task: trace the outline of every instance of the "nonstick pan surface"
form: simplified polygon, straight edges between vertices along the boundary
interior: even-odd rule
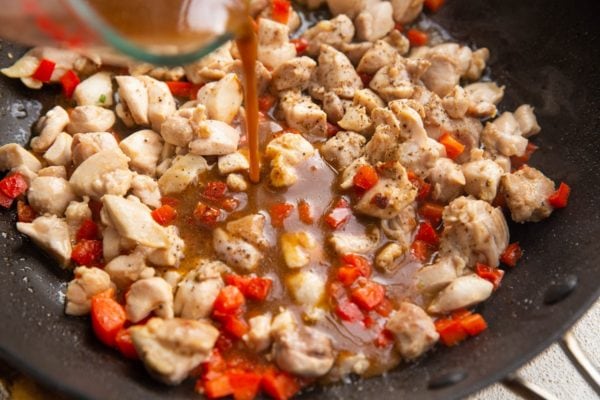
[[[567,181],[572,188],[570,205],[539,224],[511,225],[511,241],[518,240],[526,252],[516,269],[507,272],[500,290],[479,309],[491,326],[485,333],[454,348],[438,348],[415,364],[395,370],[383,377],[312,390],[303,394],[300,398],[343,399],[457,399],[501,378],[530,359],[558,338],[598,298],[600,278],[600,113],[600,25],[598,21],[600,7],[597,1],[450,0],[433,18],[459,40],[490,48],[492,55],[490,62],[493,78],[508,88],[501,109],[512,110],[523,102],[534,105],[543,131],[534,141],[540,148],[530,162],[556,181]],[[151,380],[140,365],[123,359],[94,340],[88,319],[67,317],[63,314],[63,294],[68,276],[26,239],[15,231],[14,211],[0,211],[0,357],[47,385],[75,398],[96,399],[187,399],[196,397],[191,382],[175,388],[166,387]],[[17,141],[23,145],[30,139],[30,126],[58,98],[58,89],[30,92],[19,82],[1,77],[0,82],[0,144]],[[0,66],[11,65],[24,50],[3,42],[0,52]]]

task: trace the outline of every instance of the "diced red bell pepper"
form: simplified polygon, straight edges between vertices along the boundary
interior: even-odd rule
[[[85,239],[80,241],[73,247],[71,257],[74,262],[79,265],[91,266],[96,264],[100,261],[102,257],[103,251],[102,241],[98,240],[87,240]]]
[[[309,203],[305,200],[301,200],[298,204],[298,208],[299,218],[302,222],[308,225],[309,225],[313,224],[314,220],[312,215],[310,203]]]
[[[55,63],[51,61],[46,59],[42,59],[36,70],[34,72],[32,76],[35,79],[44,83],[48,83],[50,80],[55,68]]]
[[[339,199],[335,204],[333,208],[325,217],[325,222],[333,229],[338,229],[347,223],[350,219],[352,215],[352,211],[349,206],[348,202],[344,199]]]
[[[295,39],[291,39],[290,42],[295,45],[297,55],[300,56],[304,54],[307,49],[309,45],[308,41],[304,38],[297,38]]]
[[[356,288],[351,291],[351,299],[362,309],[368,311],[372,310],[380,304],[384,300],[385,294],[385,288],[381,285],[375,282],[371,281],[367,281],[361,286]]]
[[[197,85],[191,82],[181,81],[168,81],[164,83],[166,83],[171,93],[175,96],[179,97],[188,98],[192,100],[196,99],[197,93],[203,85]]]
[[[448,158],[453,160],[460,156],[465,150],[465,145],[460,142],[454,138],[451,134],[446,132],[439,138],[439,142],[445,147]]]
[[[548,199],[551,206],[556,209],[563,208],[567,207],[569,196],[570,196],[571,188],[566,183],[562,182],[561,183],[558,188]]]
[[[249,330],[248,324],[241,318],[234,315],[227,315],[221,319],[222,327],[224,331],[233,337],[237,339],[241,339]]]
[[[474,313],[465,316],[459,319],[460,324],[465,331],[471,336],[477,335],[486,330],[488,326],[486,322],[482,316],[478,313]]]
[[[337,274],[337,279],[345,286],[351,286],[361,275],[357,268],[352,267],[348,266],[343,266],[338,269]]]
[[[510,267],[515,267],[518,260],[522,257],[523,253],[518,242],[513,243],[509,244],[500,257],[500,261],[504,264]]]
[[[258,104],[259,110],[263,112],[263,113],[267,113],[272,108],[275,103],[276,99],[273,95],[269,94],[261,95],[258,99]]]
[[[221,217],[221,210],[214,207],[209,206],[202,202],[198,202],[193,212],[193,215],[196,220],[207,227],[212,228],[217,224]]]
[[[203,191],[203,196],[208,199],[214,201],[220,200],[220,199],[224,198],[228,190],[226,183],[219,181],[211,181],[213,182],[208,182]]]
[[[238,200],[232,197],[226,197],[219,202],[219,206],[224,210],[228,212],[232,212],[236,210],[238,207],[240,203]]]
[[[421,240],[415,240],[411,246],[411,252],[415,259],[424,262],[428,260],[430,256],[430,252],[431,248],[430,248],[429,244]]]
[[[289,217],[294,209],[294,205],[287,203],[278,203],[271,206],[269,210],[269,213],[271,217],[271,223],[273,227],[278,228],[283,228],[285,219]]]
[[[213,314],[218,316],[238,315],[245,302],[244,294],[235,286],[229,285],[221,289],[213,305]]]
[[[37,214],[33,209],[32,207],[27,204],[23,201],[19,200],[17,203],[17,218],[19,222],[23,222],[27,223],[32,222],[36,217],[37,219]]]
[[[291,3],[287,0],[272,0],[272,18],[273,20],[282,24],[287,24],[288,22],[291,11]]]
[[[252,400],[256,398],[260,389],[262,379],[262,375],[252,372],[238,371],[234,370],[227,373],[233,389],[233,394],[234,400]]]
[[[437,246],[439,242],[439,237],[435,230],[429,222],[422,222],[419,227],[419,228],[415,237],[416,240],[420,240],[433,246]]]
[[[406,35],[409,40],[411,46],[423,46],[427,44],[429,38],[427,33],[414,28],[410,28],[406,34]]]
[[[179,200],[175,198],[165,196],[161,198],[161,204],[164,205],[168,205],[172,207],[173,208],[177,208],[179,204]]]
[[[380,348],[384,348],[390,346],[394,341],[394,337],[391,331],[384,329],[383,328],[376,338],[374,342],[375,346],[379,347]]]
[[[233,388],[229,378],[226,374],[222,374],[217,376],[210,380],[205,380],[201,382],[202,391],[205,396],[210,399],[216,399],[228,396],[233,394]]]
[[[355,268],[359,271],[360,276],[368,278],[371,276],[372,270],[371,263],[365,258],[357,254],[352,253],[348,253],[341,257],[341,261],[346,264]]]
[[[444,210],[444,206],[439,204],[429,202],[425,202],[420,206],[418,211],[421,216],[431,222],[433,226],[437,226],[441,222]]]
[[[358,306],[354,303],[346,299],[341,299],[335,307],[335,311],[339,318],[345,321],[352,322],[362,321],[364,319],[364,315]]]
[[[477,263],[475,268],[475,272],[476,272],[478,276],[491,282],[494,286],[495,291],[500,285],[502,280],[505,273],[504,270],[497,268],[493,268],[485,264]]]
[[[115,338],[115,343],[117,348],[123,356],[129,359],[139,359],[137,351],[133,343],[130,330],[127,328],[122,328],[117,334]]]
[[[403,24],[399,23],[396,23],[394,27],[394,29],[398,30],[400,32],[404,32],[405,29],[404,28]]]
[[[76,238],[77,242],[84,240],[97,240],[99,236],[99,230],[97,224],[91,219],[85,219],[81,224],[76,234]]]
[[[177,216],[177,212],[174,208],[167,204],[166,204],[152,211],[151,214],[154,220],[159,224],[163,226],[167,226],[173,222]]]
[[[514,156],[510,157],[511,163],[511,167],[516,170],[528,163],[530,159],[533,154],[538,148],[534,143],[528,142],[525,152],[522,156]]]
[[[272,285],[272,279],[256,277],[251,279],[250,280],[243,294],[249,299],[257,301],[264,301],[268,296],[270,292]]]
[[[273,370],[267,372],[262,376],[261,386],[264,392],[269,396],[275,400],[287,400],[293,397],[301,388],[299,384],[295,378],[287,373]]]
[[[116,343],[116,338],[119,331],[123,328],[126,321],[126,317],[125,308],[104,292],[91,297],[91,319],[94,332],[101,341],[108,346],[114,347]]]
[[[374,308],[374,311],[378,314],[384,317],[388,317],[391,313],[393,310],[393,304],[387,297],[383,299],[381,303]]]
[[[358,170],[355,175],[353,179],[353,183],[355,188],[362,192],[366,192],[367,191],[376,185],[379,180],[377,172],[371,165],[362,165]]]
[[[413,172],[409,170],[408,174],[408,178],[411,182],[417,189],[418,193],[417,194],[417,200],[420,201],[426,200],[429,196],[431,191],[431,185],[426,182]]]
[[[332,137],[336,135],[340,130],[340,129],[338,125],[327,122],[327,137]]]
[[[440,340],[447,346],[453,346],[459,343],[467,338],[468,334],[460,322],[454,319],[448,318],[443,318],[435,321],[435,325],[436,329],[440,336]]]
[[[432,12],[437,12],[442,5],[444,4],[445,0],[425,0],[424,3],[425,7],[431,11]]]
[[[75,89],[81,81],[75,72],[71,70],[69,70],[60,78],[60,82],[62,86],[62,91],[64,96],[69,99],[71,98],[73,94]]]
[[[0,180],[0,191],[6,196],[11,199],[14,199],[27,191],[28,187],[27,181],[25,179],[20,173],[14,173],[7,176]]]
[[[0,206],[1,206],[7,209],[11,207],[14,201],[14,199],[7,196],[0,192]]]

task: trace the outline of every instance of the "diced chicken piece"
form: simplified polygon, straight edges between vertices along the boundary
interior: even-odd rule
[[[157,181],[148,176],[136,174],[132,177],[131,186],[132,194],[141,200],[143,203],[152,208],[157,208],[161,206],[161,195]]]
[[[361,235],[354,234],[346,232],[334,232],[329,239],[329,243],[331,244],[338,255],[344,255],[352,253],[359,254],[365,254],[374,251],[379,245],[381,235],[379,229],[375,227],[370,227]]]
[[[152,78],[148,76],[139,76],[138,78],[143,84],[147,90],[148,104],[148,118],[153,130],[159,132],[162,124],[166,119],[176,111],[176,106],[174,98],[169,88],[166,83]]]
[[[167,270],[162,273],[161,277],[171,286],[174,291],[177,289],[177,285],[178,285],[182,278],[182,277],[181,273],[176,270]]]
[[[67,266],[70,261],[72,248],[69,233],[69,228],[64,219],[59,218],[54,215],[48,216],[41,216],[37,218],[31,223],[17,222],[16,226],[18,231],[26,235],[38,245],[43,250],[56,259],[63,268]]]
[[[326,136],[327,130],[327,115],[317,104],[313,103],[310,97],[303,95],[296,91],[288,91],[280,98],[280,106],[288,126],[298,130],[303,133],[322,137]]]
[[[449,202],[462,194],[466,181],[466,180],[461,167],[448,158],[441,158],[436,160],[433,167],[429,171],[429,179],[432,185],[432,199],[445,203]]]
[[[384,40],[378,40],[374,43],[373,47],[368,50],[361,59],[357,67],[357,72],[361,73],[374,74],[383,67],[396,64],[400,59],[399,55],[397,50]]]
[[[375,91],[383,100],[387,102],[398,99],[410,98],[415,90],[410,80],[410,76],[404,65],[400,63],[389,65],[387,65],[377,71],[370,82],[369,87]]]
[[[464,259],[468,267],[472,267],[477,263],[482,263],[494,267],[498,266],[498,259],[508,244],[509,237],[507,224],[501,209],[493,207],[485,201],[464,197],[459,197],[451,202],[445,209],[443,215],[444,231],[441,238],[440,247],[440,257],[456,255]]]
[[[382,38],[390,32],[394,28],[395,24],[392,15],[393,8],[391,3],[386,1],[377,1],[371,0],[367,2],[367,8],[363,11],[355,18],[354,23],[356,27],[356,35],[358,40],[372,42]]]
[[[76,196],[67,180],[63,178],[48,176],[39,176],[32,181],[27,194],[28,201],[32,208],[40,215],[47,214],[52,214],[61,217],[65,211],[70,202],[76,199]]]
[[[355,92],[355,95],[353,101],[353,105],[360,105],[366,108],[369,117],[373,111],[377,108],[381,107],[385,107],[385,104],[381,98],[374,92],[370,89],[363,89]]]
[[[66,167],[62,166],[49,166],[44,168],[43,168],[38,171],[37,177],[52,177],[66,179],[67,175]]]
[[[73,96],[78,106],[90,105],[94,106],[109,107],[113,105],[113,92],[111,74],[108,72],[97,72],[84,80],[76,86]]]
[[[146,251],[138,248],[131,254],[118,256],[106,264],[104,271],[110,275],[110,279],[114,282],[119,289],[126,289],[133,283],[141,279],[149,278],[153,277],[155,273],[154,269],[148,266],[145,261]]]
[[[533,107],[527,104],[523,104],[514,111],[514,116],[518,123],[522,136],[527,138],[534,135],[538,134],[541,130],[536,118]]]
[[[247,182],[243,175],[237,173],[233,173],[228,175],[226,179],[226,183],[228,187],[228,189],[234,192],[242,192],[247,190],[248,186]]]
[[[256,352],[261,352],[269,348],[271,344],[271,326],[272,316],[269,312],[264,314],[253,317],[248,320],[249,327],[249,331],[243,338],[249,349],[251,349]]]
[[[224,155],[232,153],[236,151],[238,147],[240,138],[240,134],[239,130],[221,121],[215,120],[207,120],[199,123],[199,137],[190,142],[189,149],[192,154],[209,156],[210,155]]]
[[[289,28],[285,25],[279,23],[268,19],[261,18],[258,22],[258,60],[264,64],[269,69],[274,70],[286,61],[296,57],[296,48],[289,40]]]
[[[104,150],[94,154],[88,158],[75,169],[69,181],[74,191],[78,195],[83,196],[87,195],[94,199],[99,199],[105,194],[109,194],[124,195],[128,190],[130,186],[132,175],[128,168],[128,158],[119,150]]]
[[[266,222],[266,218],[261,214],[251,214],[241,218],[231,221],[226,224],[226,230],[233,235],[239,237],[252,244],[260,248],[269,247],[269,241],[264,231]]]
[[[148,125],[149,123],[148,115],[149,105],[148,91],[142,81],[136,77],[128,76],[116,76],[115,79],[119,87],[118,91],[121,101],[130,113],[134,121],[138,125]]]
[[[234,62],[231,52],[231,42],[226,43],[202,59],[192,64],[190,64],[184,67],[187,79],[196,84],[204,83],[209,81],[218,80],[225,76],[227,67]]]
[[[464,117],[468,110],[470,106],[470,102],[468,97],[464,89],[460,86],[455,86],[450,93],[449,93],[443,98],[442,103],[443,107],[451,118],[459,119]]]
[[[468,111],[469,115],[477,117],[494,117],[497,112],[496,106],[502,99],[504,95],[504,86],[499,87],[495,82],[478,82],[468,85],[464,88],[468,96],[470,103]]]
[[[15,62],[12,66],[3,68],[1,71],[4,75],[10,78],[20,78],[23,83],[29,88],[34,89],[39,89],[43,86],[43,82],[31,78],[39,66],[40,61],[37,57],[32,55],[28,52]]]
[[[104,132],[109,130],[115,123],[115,114],[111,110],[96,106],[91,105],[75,107],[70,114],[70,121],[66,128],[68,132],[72,134],[94,132]]]
[[[326,160],[338,170],[342,170],[352,163],[356,159],[363,155],[363,146],[365,145],[366,141],[365,137],[356,133],[343,131],[337,133],[334,137],[330,138],[320,149],[320,152],[324,159]]]
[[[48,149],[44,154],[43,157],[50,165],[61,166],[65,166],[71,163],[72,153],[72,146],[73,138],[68,134],[62,131],[56,138],[54,142]]]
[[[504,171],[495,161],[488,159],[480,159],[463,164],[462,169],[465,179],[465,192],[477,198],[491,203],[495,198],[497,194],[497,190],[500,183],[500,178],[504,175]]]
[[[516,222],[536,222],[546,218],[551,214],[553,209],[548,200],[549,196],[553,194],[555,190],[555,184],[540,171],[526,165],[517,171],[511,174],[504,175],[501,180],[501,189],[511,214],[512,219]]]
[[[131,328],[131,337],[137,351],[150,374],[161,381],[170,385],[176,385],[183,381],[190,373],[209,357],[220,332],[208,322],[182,319],[171,319],[165,320],[158,318],[152,318],[148,323]]]
[[[285,133],[270,141],[265,150],[265,155],[271,159],[271,171],[270,176],[271,184],[276,187],[292,186],[298,178],[295,168],[295,166],[309,159],[316,151],[309,142],[300,135],[292,133]]]
[[[0,171],[11,170],[18,168],[25,168],[34,173],[40,170],[42,166],[39,160],[32,154],[16,143],[9,143],[0,147]]]
[[[283,370],[298,376],[309,378],[323,376],[332,368],[335,359],[331,337],[311,327],[305,327],[295,330],[286,330],[282,333],[275,336],[275,340],[273,346],[273,357],[276,364]]]
[[[89,198],[85,197],[83,201],[79,202],[75,201],[70,202],[65,211],[65,216],[66,222],[69,228],[70,236],[74,242],[76,239],[76,234],[81,225],[85,220],[92,219],[92,213],[89,207]]]
[[[255,72],[257,80],[257,93],[260,95],[267,91],[269,89],[272,79],[272,72],[263,65],[260,61],[256,61]],[[245,82],[245,76],[242,61],[240,60],[236,60],[228,66],[225,71],[227,73],[231,73],[235,74],[238,78],[240,82]]]
[[[352,63],[354,65],[358,65],[361,59],[364,55],[374,44],[370,42],[362,42],[358,43],[343,43],[337,48],[344,53]]]
[[[412,242],[413,233],[417,227],[418,223],[415,204],[410,204],[403,209],[396,217],[389,219],[381,220],[381,227],[386,236],[394,240],[407,252]]]
[[[317,64],[313,59],[304,56],[291,59],[283,63],[273,72],[272,85],[273,88],[278,91],[283,91],[291,89],[296,89],[303,90],[307,89],[311,77],[316,68]]]
[[[197,132],[199,123],[206,119],[206,109],[204,105],[195,103],[193,107],[183,107],[165,120],[161,127],[160,133],[166,143],[181,147],[187,147],[192,140],[198,136],[198,132]]]
[[[396,216],[407,206],[413,202],[416,197],[417,193],[416,189],[409,180],[406,171],[398,161],[389,163],[381,173],[378,182],[362,196],[355,206],[356,210],[363,214],[378,218],[389,219]]]
[[[224,286],[223,281],[219,275],[215,276],[207,276],[206,271],[206,264],[201,264],[199,267],[187,273],[177,286],[174,305],[175,313],[178,317],[189,319],[199,319],[209,317],[212,311],[214,302],[220,291]]]
[[[72,148],[71,147],[72,152],[73,162],[76,167],[88,158],[97,153],[104,150],[119,150],[119,145],[114,135],[108,132],[91,132],[89,133],[81,133],[73,135]]]
[[[472,81],[475,81],[480,79],[484,70],[485,70],[487,61],[488,61],[490,54],[489,50],[486,48],[481,48],[472,52],[471,61],[468,70],[463,75],[463,77]]]
[[[351,374],[362,375],[367,371],[371,364],[367,357],[362,353],[352,354],[354,353],[343,353],[338,356],[332,369],[328,374],[328,377],[335,381],[342,380]]]
[[[475,274],[458,277],[438,294],[427,309],[429,313],[444,314],[459,309],[471,307],[486,300],[491,294],[493,290],[493,284]]]
[[[324,94],[322,102],[322,107],[323,111],[327,114],[327,119],[335,124],[344,117],[345,110],[345,106],[349,105],[349,101],[340,99],[334,92],[328,92]]]
[[[148,261],[158,267],[169,268],[173,268],[178,266],[180,262],[184,257],[185,244],[179,235],[178,227],[171,225],[165,228],[168,240],[167,247],[164,249],[157,249],[148,255]]]
[[[326,2],[330,11],[334,15],[344,14],[353,20],[359,13],[359,12],[366,8],[367,0],[327,0]]]
[[[399,260],[408,252],[406,247],[394,242],[390,242],[382,248],[377,255],[375,259],[375,266],[381,270],[389,273],[394,271],[398,269],[400,266]]]
[[[46,113],[45,116],[40,119],[36,126],[36,127],[39,132],[39,136],[32,138],[31,143],[31,147],[34,152],[40,153],[44,152],[52,145],[59,134],[65,130],[70,121],[69,116],[65,109],[60,106],[55,106]]]
[[[218,170],[221,175],[227,175],[233,172],[244,171],[249,169],[249,162],[245,155],[239,152],[235,152],[230,154],[219,157],[218,162]]]
[[[312,235],[306,232],[284,232],[280,238],[280,245],[284,258],[284,260],[288,268],[295,269],[305,267],[310,263],[311,257],[311,251],[315,249],[317,245],[315,240]]]
[[[456,256],[451,257],[443,257],[439,259],[433,264],[425,266],[416,272],[415,277],[417,288],[424,293],[435,293],[447,286],[459,276],[462,274],[465,264],[464,260]]]
[[[525,152],[528,142],[528,140],[522,136],[519,124],[513,114],[509,112],[505,112],[492,122],[487,123],[481,135],[481,139],[486,149],[493,152],[497,152],[505,156],[522,156]]]
[[[90,268],[83,266],[74,269],[74,278],[68,283],[66,294],[66,302],[65,313],[68,315],[80,316],[88,314],[91,308],[91,298],[95,295],[103,292],[113,287],[110,276],[104,271],[98,268]]]
[[[354,25],[349,17],[343,14],[342,14],[330,20],[322,20],[309,29],[303,34],[303,38],[308,41],[307,53],[312,56],[317,56],[323,43],[337,48],[343,43],[350,43],[354,37],[355,31]]]
[[[245,271],[251,271],[257,268],[259,263],[263,257],[262,253],[249,243],[242,239],[229,234],[224,229],[218,228],[213,231],[213,247],[218,257],[223,261],[232,267],[238,269]]]
[[[170,246],[169,235],[165,228],[155,222],[148,207],[137,200],[130,198],[125,198],[113,195],[106,195],[102,198],[103,206],[103,211],[109,219],[110,225],[114,227],[121,236],[135,241],[140,244],[152,248],[164,249]]]
[[[142,320],[152,313],[158,317],[168,319],[173,318],[174,314],[173,309],[173,295],[171,286],[163,279],[158,277],[152,277],[139,280],[132,284],[126,294],[126,303],[125,307],[127,319],[133,323],[136,323]]]
[[[322,86],[326,92],[332,91],[341,98],[352,99],[356,90],[362,89],[363,85],[362,81],[348,58],[343,53],[328,45],[322,45],[318,60],[318,65],[315,74],[316,80]]]
[[[315,314],[315,309],[325,297],[325,291],[326,279],[314,272],[303,270],[289,276],[286,281],[288,287],[294,299],[302,308],[304,312],[309,318]]]
[[[141,174],[154,176],[155,172],[162,150],[163,141],[159,134],[151,130],[146,129],[135,132],[124,139],[119,143],[119,147],[130,160],[130,167]]]
[[[116,257],[120,255],[121,249],[121,237],[117,231],[112,226],[108,226],[103,229],[102,233],[103,241],[102,239],[103,249],[103,255],[105,262],[108,262]]]
[[[206,84],[199,91],[197,97],[199,102],[206,107],[207,115],[209,119],[221,121],[229,125],[238,114],[243,101],[243,89],[239,78],[234,73],[229,73],[218,81]]]
[[[134,76],[147,75],[151,77],[160,81],[179,81],[185,76],[185,72],[184,68],[180,66],[171,68],[158,66],[148,63],[132,63],[128,66],[129,70],[129,74]]]
[[[423,8],[424,0],[392,0],[391,2],[393,9],[393,17],[396,22],[402,24],[406,24],[411,22],[416,19],[421,12]]]
[[[405,360],[412,360],[420,356],[432,347],[439,340],[439,335],[436,329],[432,318],[419,306],[406,302],[402,302],[398,308],[391,315],[385,327],[393,334],[395,341],[395,348]]]
[[[370,165],[365,156],[363,156],[356,159],[342,171],[339,185],[340,189],[345,190],[349,189],[354,186],[353,179],[357,172],[360,167],[366,165]]]
[[[169,168],[163,173],[158,182],[160,190],[163,195],[167,195],[182,192],[189,185],[196,181],[199,174],[209,169],[206,161],[202,156],[191,154],[187,154],[176,158]]]
[[[342,119],[338,121],[339,127],[348,131],[354,131],[366,136],[372,134],[373,130],[373,122],[369,116],[365,107],[360,105],[355,105],[353,104],[346,108],[345,113]]]
[[[431,63],[431,65],[423,75],[421,78],[426,87],[441,97],[448,95],[453,89],[453,88],[459,84],[460,74],[454,61],[452,58],[444,54],[439,54],[435,53],[427,58]]]

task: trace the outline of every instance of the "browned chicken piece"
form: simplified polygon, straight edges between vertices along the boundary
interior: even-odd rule
[[[516,222],[536,222],[546,218],[552,213],[553,209],[547,198],[555,192],[555,184],[540,171],[526,165],[519,170],[511,174],[504,175],[501,180],[501,190],[508,206],[510,210],[512,219]]]
[[[276,334],[272,351],[274,360],[278,367],[285,371],[289,372],[301,377],[312,378],[325,375],[332,367],[335,360],[333,346],[330,337],[314,328],[304,326],[298,329],[289,329]]]
[[[351,42],[355,33],[355,27],[351,20],[347,15],[342,14],[330,20],[324,20],[320,21],[312,27],[306,30],[302,37],[308,41],[307,54],[317,57],[323,44],[329,45],[339,49],[342,44]]]
[[[97,268],[90,268],[83,266],[75,268],[74,277],[68,284],[66,294],[66,301],[65,314],[79,316],[89,314],[91,307],[91,298],[95,295],[115,287],[111,281],[111,277],[104,270]]]
[[[366,141],[365,137],[353,132],[342,131],[330,139],[320,148],[320,152],[324,159],[326,160],[338,170],[342,170],[352,163],[356,159],[360,157],[363,153],[363,146],[365,145]]]
[[[392,312],[385,327],[394,335],[396,349],[405,360],[412,360],[420,356],[432,347],[439,339],[439,335],[436,330],[432,318],[421,308],[416,305],[406,302],[402,302],[397,309]]]

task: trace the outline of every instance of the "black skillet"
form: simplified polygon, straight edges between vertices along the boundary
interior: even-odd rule
[[[511,227],[512,240],[519,240],[526,253],[516,269],[508,272],[500,290],[479,309],[488,321],[491,329],[455,348],[438,348],[414,365],[398,369],[383,377],[309,391],[300,398],[381,399],[457,399],[500,379],[533,357],[554,341],[598,298],[600,278],[600,200],[600,67],[600,3],[594,0],[552,1],[530,0],[448,0],[446,5],[434,18],[459,40],[490,48],[492,76],[508,88],[502,108],[510,110],[522,103],[534,104],[543,132],[534,142],[542,148],[533,156],[531,164],[539,167],[554,180],[568,182],[573,190],[569,208],[555,213],[545,222]],[[114,352],[103,348],[92,336],[88,319],[63,316],[62,294],[67,276],[14,229],[14,212],[1,211],[0,219],[0,357],[44,384],[75,398],[98,399],[187,399],[195,397],[191,382],[175,388],[165,387],[149,378],[140,365],[122,359]],[[38,92],[25,90],[19,82],[1,78],[0,83],[0,142],[28,143],[31,125],[58,94],[57,90]],[[0,65],[10,65],[22,51],[5,43],[1,49]]]

